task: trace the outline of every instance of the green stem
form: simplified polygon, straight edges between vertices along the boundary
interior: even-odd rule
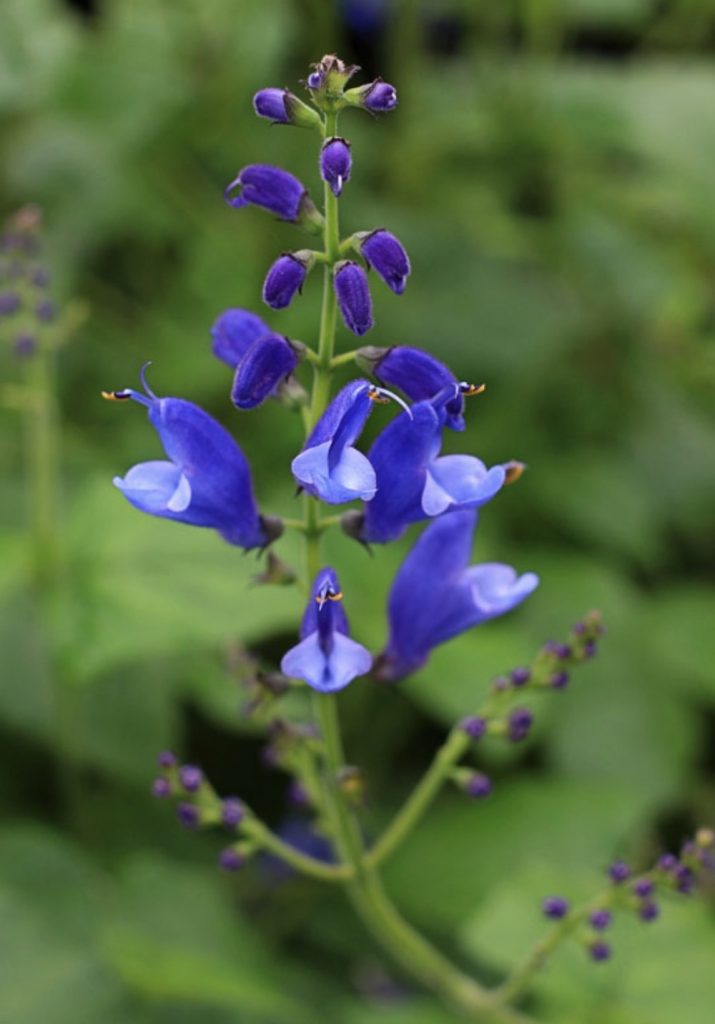
[[[53,589],[58,580],[60,562],[58,524],[59,520],[59,488],[58,484],[59,460],[59,427],[55,391],[55,354],[44,345],[40,345],[28,364],[28,387],[30,398],[26,418],[30,509],[29,514],[32,532],[33,576],[35,584],[43,590]]]
[[[439,749],[430,766],[405,803],[367,855],[365,860],[371,867],[375,867],[389,857],[407,837],[427,810],[448,777],[451,770],[465,753],[469,745],[469,738],[462,730],[456,729],[451,733],[443,746]]]
[[[261,822],[256,819],[248,819],[242,825],[241,829],[243,834],[253,839],[263,848],[273,853],[282,860],[292,866],[299,872],[322,881],[337,883],[342,883],[352,878],[354,874],[353,870],[347,865],[343,864],[337,865],[326,864],[310,856],[303,854],[291,845],[286,843]]]

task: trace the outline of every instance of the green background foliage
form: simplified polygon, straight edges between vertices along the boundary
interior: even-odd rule
[[[487,979],[498,979],[540,933],[539,900],[554,889],[578,900],[598,888],[604,865],[616,854],[643,863],[715,815],[714,537],[715,143],[715,12],[706,1],[578,0],[395,2],[383,31],[371,34],[347,27],[331,4],[313,0],[99,0],[88,14],[57,0],[4,0],[0,14],[0,210],[38,201],[44,210],[46,252],[60,303],[81,299],[89,314],[61,359],[62,535],[68,597],[51,617],[30,586],[20,419],[14,408],[1,409],[0,684],[0,917],[0,1020],[20,1024],[293,1024],[320,1018],[354,1024],[446,1024],[453,1016],[410,988],[367,938],[337,894],[296,878],[278,884],[258,865],[231,879],[215,872],[216,836],[186,836],[148,796],[155,753],[169,746],[206,766],[221,792],[239,792],[276,827],[285,818],[287,780],[262,766],[260,730],[244,717],[229,654],[240,640],[274,667],[294,634],[302,598],[291,588],[251,588],[254,563],[211,534],[140,516],[111,488],[111,477],[160,450],[138,409],[102,404],[99,389],[134,385],[140,365],[149,359],[154,389],[198,401],[230,427],[253,462],[263,509],[296,515],[287,468],[302,439],[299,418],[271,403],[248,416],[230,407],[228,369],[210,357],[208,325],[230,304],[260,310],[260,284],[276,252],[300,245],[292,228],[252,210],[235,213],[222,204],[221,190],[240,166],[257,160],[285,165],[319,194],[314,137],[255,121],[249,99],[259,87],[294,83],[323,52],[334,50],[396,84],[401,106],[386,119],[345,115],[356,167],[342,204],[346,232],[385,224],[409,249],[414,273],[402,300],[375,282],[373,343],[422,345],[489,391],[470,405],[468,432],[448,439],[446,449],[476,451],[488,464],[517,456],[530,470],[483,512],[474,555],[540,572],[543,586],[522,609],[437,651],[426,669],[394,690],[358,681],[342,698],[349,757],[367,770],[367,830],[374,833],[407,792],[454,718],[477,708],[492,676],[528,659],[543,639],[563,636],[580,613],[598,606],[608,627],[600,658],[580,671],[567,693],[539,705],[536,734],[521,748],[480,750],[477,763],[495,777],[495,795],[481,806],[447,793],[387,871],[387,883],[405,912],[447,949]],[[657,927],[618,922],[613,963],[594,968],[577,948],[564,949],[536,986],[532,1010],[548,1024],[677,1024],[710,1024],[715,1001],[712,890],[695,906],[667,905]],[[367,555],[338,535],[328,541],[357,638],[377,650],[385,638],[384,605],[390,579],[410,541]],[[319,309],[317,279],[290,309],[266,317],[280,332],[314,343]],[[6,387],[24,373],[6,343],[0,357]],[[277,549],[290,563],[301,556],[290,536]],[[373,433],[390,413],[373,416]]]

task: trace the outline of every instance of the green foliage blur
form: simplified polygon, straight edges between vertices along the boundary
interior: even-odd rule
[[[299,417],[272,403],[246,416],[229,403],[230,372],[210,356],[209,325],[229,305],[260,309],[261,278],[278,252],[303,245],[293,229],[255,210],[229,211],[221,191],[242,164],[259,161],[287,166],[319,196],[315,137],[255,120],[250,100],[256,88],[294,84],[324,52],[335,52],[396,84],[401,106],[383,120],[348,112],[340,127],[352,141],[355,167],[340,207],[345,232],[386,225],[405,242],[414,273],[401,299],[373,282],[377,326],[367,342],[425,346],[488,392],[470,404],[468,432],[446,443],[494,462],[519,457],[529,472],[483,511],[474,556],[540,572],[543,586],[520,611],[439,649],[423,672],[393,690],[358,680],[340,700],[349,755],[368,777],[367,830],[374,835],[403,799],[454,719],[477,708],[493,675],[528,661],[543,640],[563,637],[582,612],[600,607],[608,628],[599,658],[575,674],[569,690],[539,704],[536,734],[523,747],[480,750],[477,763],[495,778],[495,794],[482,806],[448,792],[386,871],[388,887],[405,913],[449,952],[487,980],[497,980],[540,933],[539,901],[553,890],[578,900],[599,889],[604,867],[616,854],[643,865],[715,815],[714,359],[715,323],[715,11],[707,0],[454,0],[384,3],[384,24],[365,16],[381,6],[320,0],[104,0],[75,6],[56,0],[3,0],[0,10],[0,216],[33,202],[43,209],[45,257],[59,305],[87,311],[60,361],[63,605],[50,607],[32,583],[22,419],[11,398],[28,370],[3,336],[0,545],[0,917],[0,1022],[19,1024],[294,1024],[320,1019],[341,1024],[447,1024],[453,1015],[410,987],[365,934],[338,893],[252,865],[239,878],[219,876],[214,866],[220,837],[187,835],[149,794],[157,751],[168,747],[205,766],[220,792],[241,794],[276,828],[289,814],[286,778],[261,764],[261,730],[245,716],[233,666],[240,643],[273,667],[294,636],[302,602],[298,589],[253,587],[256,564],[209,533],[139,515],[111,486],[112,476],[161,451],[139,408],[101,403],[99,390],[134,386],[146,360],[154,390],[200,402],[231,428],[253,462],[262,508],[297,516],[288,464],[302,442]],[[532,1011],[548,1024],[677,1024],[711,1024],[715,998],[713,890],[689,905],[668,903],[659,924],[617,923],[612,964],[594,967],[577,947],[563,950],[536,985]],[[328,540],[329,558],[339,571],[355,636],[376,650],[384,642],[386,589],[409,541],[368,555],[338,535]],[[265,317],[288,336],[315,342],[320,296],[317,278],[291,309]],[[276,550],[298,565],[300,545],[290,536]]]

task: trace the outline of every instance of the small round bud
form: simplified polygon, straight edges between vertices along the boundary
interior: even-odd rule
[[[176,812],[179,822],[188,829],[193,829],[197,828],[200,822],[200,814],[198,808],[189,803],[183,802],[177,806]]]
[[[468,716],[461,721],[460,727],[471,740],[477,740],[485,734],[487,726],[486,720],[480,716]]]
[[[657,862],[657,866],[659,870],[670,873],[675,871],[679,864],[678,858],[674,854],[668,853],[661,856]]]
[[[174,767],[177,763],[177,758],[171,751],[164,751],[158,755],[157,761],[161,768],[166,769]]]
[[[245,865],[245,858],[238,851],[231,847],[222,850],[218,856],[218,864],[221,869],[228,872],[234,872],[239,870]]]
[[[43,288],[48,286],[51,280],[49,272],[45,267],[39,266],[33,271],[31,278],[32,283],[37,287]]]
[[[0,294],[0,316],[11,316],[20,308],[21,302],[19,295],[14,292],[4,292]]]
[[[294,779],[289,787],[288,796],[289,802],[294,806],[303,808],[310,805],[310,798],[308,792],[300,781]]]
[[[558,896],[552,896],[545,899],[542,904],[542,911],[545,916],[552,919],[557,920],[564,918],[569,910],[569,902],[565,898]]]
[[[692,870],[688,867],[684,865],[680,865],[675,871],[676,885],[676,890],[680,893],[686,895],[691,893],[695,885],[695,877]]]
[[[640,907],[638,913],[641,920],[648,923],[657,919],[660,914],[660,910],[659,906],[656,902],[649,900]]]
[[[646,878],[635,881],[632,888],[635,895],[641,899],[645,899],[653,893],[654,889],[654,885],[653,880]]]
[[[629,878],[631,873],[629,866],[624,861],[615,861],[608,869],[608,874],[611,880],[616,884],[621,884]]]
[[[152,792],[153,796],[159,799],[167,799],[171,794],[171,786],[167,779],[160,777],[155,779],[152,786]]]
[[[243,819],[245,814],[244,809],[240,801],[234,797],[228,797],[223,800],[221,811],[221,816],[223,824],[229,828],[235,828]]]
[[[533,721],[533,715],[528,709],[522,708],[516,708],[510,713],[508,721],[508,737],[513,742],[520,742],[526,738],[531,728]]]
[[[474,772],[467,780],[464,786],[465,793],[470,797],[474,799],[479,799],[487,797],[492,792],[492,785],[488,776],[484,773]]]
[[[610,959],[612,952],[611,947],[606,943],[600,940],[592,943],[588,947],[591,958],[596,962],[602,962]]]
[[[344,185],[350,178],[352,166],[352,161],[350,145],[344,138],[334,137],[326,140],[322,146],[319,163],[322,180],[328,184],[332,192],[336,197],[340,196]]]
[[[37,349],[37,340],[35,336],[28,332],[22,332],[16,336],[13,345],[13,350],[15,355],[20,358],[28,358],[34,355]]]
[[[501,676],[493,679],[491,686],[492,690],[497,693],[504,692],[509,688],[510,681],[507,677]]]
[[[42,322],[51,322],[56,317],[57,309],[56,305],[52,300],[44,299],[37,303],[35,309],[35,313],[38,320]]]
[[[607,929],[612,922],[612,913],[607,909],[604,908],[593,911],[588,918],[592,928],[599,931]]]
[[[511,682],[514,687],[520,687],[525,685],[529,681],[531,674],[529,668],[525,667],[518,667],[511,671]]]
[[[557,690],[565,689],[568,685],[569,681],[569,674],[565,671],[560,671],[552,674],[550,678],[550,687]]]
[[[179,779],[182,786],[187,792],[196,792],[200,787],[204,779],[203,772],[197,766],[191,765],[183,765],[179,771]]]
[[[587,640],[584,644],[582,648],[582,653],[583,657],[587,659],[593,657],[597,654],[598,650],[598,646],[595,640]]]

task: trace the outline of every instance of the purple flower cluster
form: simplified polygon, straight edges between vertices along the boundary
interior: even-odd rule
[[[49,294],[51,277],[45,265],[39,261],[42,247],[40,238],[42,219],[41,212],[37,206],[28,206],[21,209],[11,217],[0,237],[0,341],[8,340],[13,356],[22,359],[31,358],[50,336],[51,328],[58,315],[58,307]]]

